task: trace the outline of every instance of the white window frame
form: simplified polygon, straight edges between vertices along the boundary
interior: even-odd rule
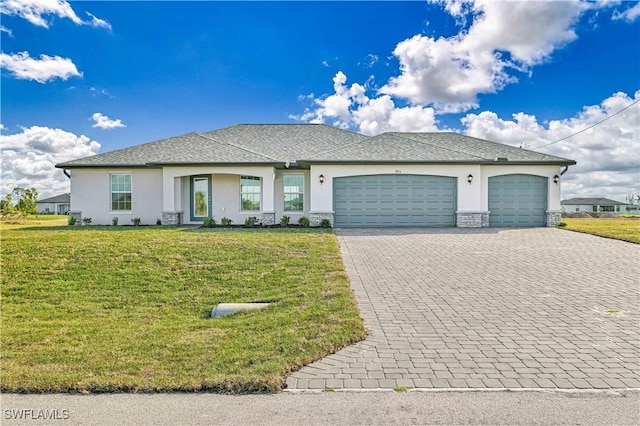
[[[258,176],[241,175],[239,180],[240,188],[240,212],[260,212],[262,207],[262,178]],[[243,205],[243,198],[244,194],[254,196],[257,192],[251,192],[243,191],[243,187],[242,180],[245,179],[252,180],[256,180],[261,184],[258,186],[259,190],[257,193],[258,195],[258,209],[245,209]],[[255,185],[250,187],[255,188]]]
[[[290,174],[283,174],[283,211],[288,212],[303,212],[305,207],[305,178],[304,174]],[[288,210],[286,207],[286,198],[287,194],[300,194],[302,201],[302,209],[294,210]],[[286,192],[287,185],[286,187],[285,181],[287,177],[298,177],[302,179],[301,192]]]
[[[133,178],[131,172],[110,172],[109,175],[109,211],[112,213],[124,214],[125,213],[131,213],[133,206]],[[130,187],[128,191],[124,190],[120,191],[113,191],[113,182],[112,180],[114,176],[129,176],[129,185]],[[114,193],[121,194],[129,194],[129,205],[130,209],[114,209],[114,205],[113,196]]]

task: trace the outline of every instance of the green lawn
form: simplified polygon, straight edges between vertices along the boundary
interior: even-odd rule
[[[591,234],[604,237],[616,239],[640,244],[640,217],[633,217],[629,218],[564,218],[561,220],[568,225],[563,229]]]
[[[0,382],[2,391],[46,392],[167,391],[259,392],[280,390],[288,372],[366,336],[344,269],[335,236],[329,231],[292,229],[202,229],[190,230],[162,227],[66,227],[3,225],[1,229],[2,276],[1,287],[2,368]],[[218,302],[251,302],[276,301],[269,308],[213,319],[207,317]]]

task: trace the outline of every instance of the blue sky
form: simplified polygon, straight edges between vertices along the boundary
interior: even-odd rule
[[[625,195],[640,192],[640,104],[630,105],[640,99],[640,4],[636,2],[492,2],[463,0],[394,2],[78,2],[31,0],[7,0],[1,4],[1,96],[2,196],[16,186],[36,186],[43,196],[68,191],[68,181],[54,163],[194,131],[205,131],[239,123],[275,123],[320,122],[368,134],[390,131],[428,131],[451,130],[518,146],[536,148],[583,130],[629,106],[625,111],[585,132],[540,150],[579,161],[563,179],[563,197],[600,196],[623,200]]]

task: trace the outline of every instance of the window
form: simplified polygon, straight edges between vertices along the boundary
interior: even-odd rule
[[[111,211],[132,211],[131,181],[131,174],[110,174],[111,186]]]
[[[286,175],[283,177],[284,189],[284,211],[304,211],[304,175]]]
[[[620,210],[620,205],[616,205],[615,207],[617,212],[621,211]]]
[[[241,210],[246,211],[260,211],[261,189],[261,180],[259,177],[245,176],[241,176],[240,180],[241,182]]]
[[[578,206],[576,206],[575,209],[576,212],[579,212],[580,211],[580,207]]]

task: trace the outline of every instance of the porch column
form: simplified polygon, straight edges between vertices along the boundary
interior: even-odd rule
[[[180,178],[175,176],[167,170],[163,168],[163,189],[162,196],[163,198],[162,225],[179,225],[183,223],[183,212],[180,208],[181,193]]]
[[[275,176],[276,178],[275,168],[271,168],[269,172],[265,173],[262,177],[262,201],[263,205],[262,207],[261,222],[263,226],[275,225]]]

